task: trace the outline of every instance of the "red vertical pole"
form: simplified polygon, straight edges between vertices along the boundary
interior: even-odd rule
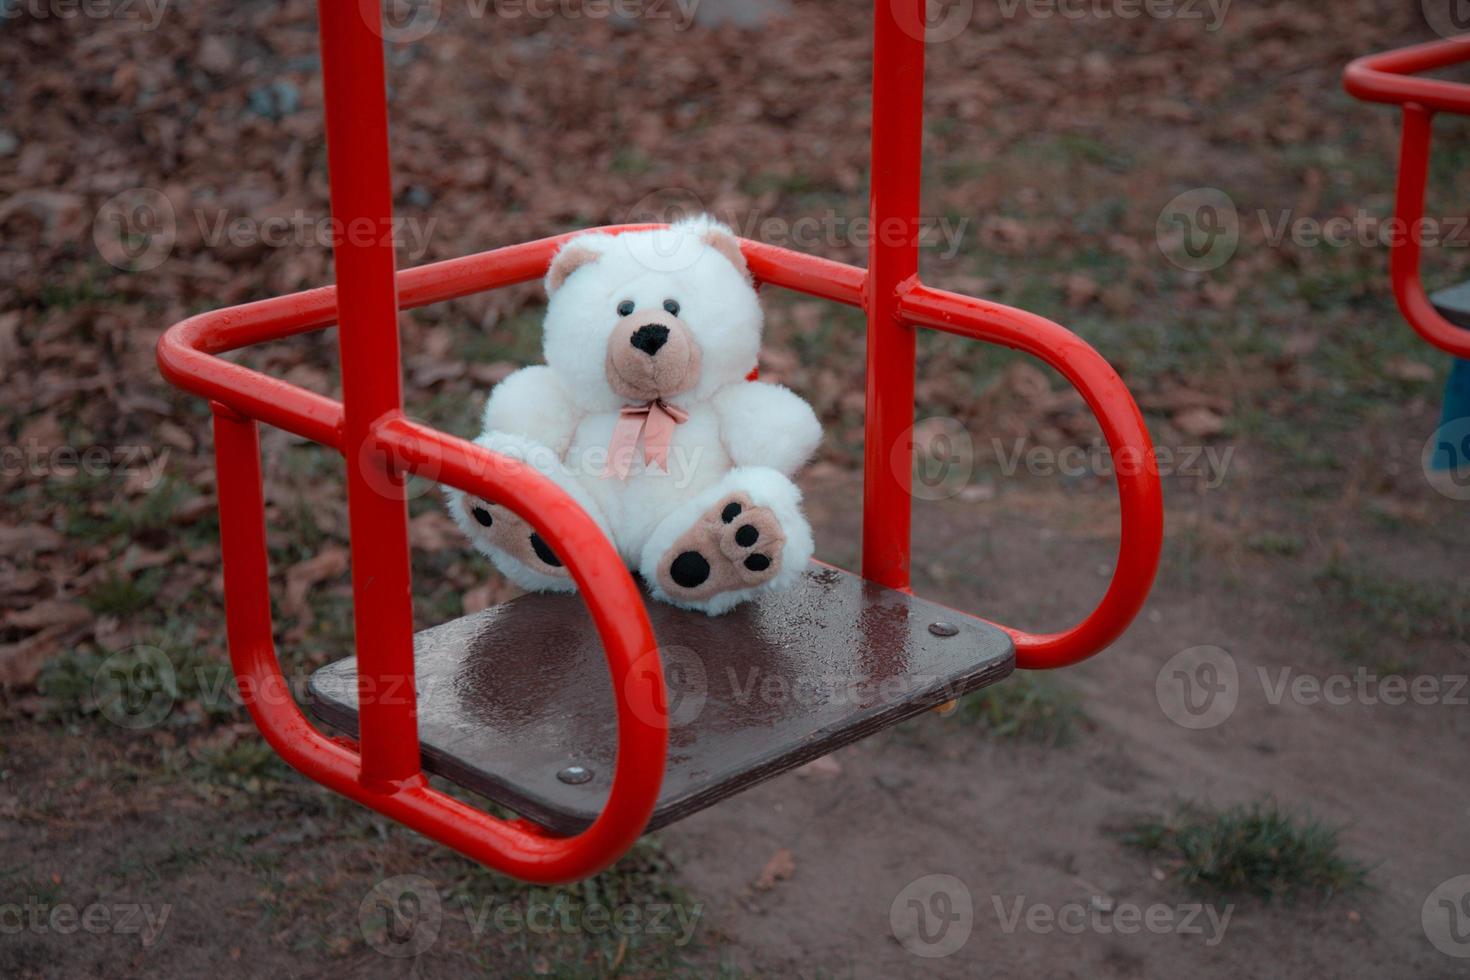
[[[875,4],[870,189],[871,234],[865,297],[868,322],[862,570],[865,577],[897,590],[909,588],[910,561],[912,425],[914,412],[915,330],[900,319],[900,292],[917,281],[922,139],[925,0],[880,0]]]
[[[334,245],[343,400],[356,645],[359,663],[361,781],[386,788],[419,775],[420,766],[413,684],[412,607],[404,479],[373,446],[373,429],[382,419],[401,415],[402,401],[394,253],[391,233],[392,205],[383,42],[379,3],[354,0],[322,0],[319,9],[331,207],[336,235]]]

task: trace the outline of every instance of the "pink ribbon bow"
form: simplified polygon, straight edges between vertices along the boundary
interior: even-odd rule
[[[689,419],[687,412],[660,399],[656,399],[641,406],[627,406],[622,408],[609,445],[607,461],[601,476],[615,475],[619,479],[626,479],[630,474],[639,438],[643,439],[645,463],[656,464],[668,472],[667,456],[675,427]]]

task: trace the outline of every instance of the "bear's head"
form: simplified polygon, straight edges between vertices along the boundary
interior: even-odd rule
[[[756,366],[763,320],[758,298],[734,234],[723,225],[703,215],[660,229],[612,235],[591,233],[569,239],[554,257],[544,282],[550,300],[544,324],[544,357],[579,407],[590,412],[616,411],[626,405],[660,399],[681,407],[706,400],[722,387],[743,380]]]

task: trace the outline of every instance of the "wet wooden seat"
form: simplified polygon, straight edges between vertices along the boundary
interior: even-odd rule
[[[669,689],[670,737],[666,773],[649,829],[655,829],[873,732],[1006,677],[1014,667],[1014,648],[1006,632],[922,599],[874,584],[844,571],[814,563],[799,586],[713,618],[650,601],[648,607]],[[424,767],[495,801],[556,833],[573,834],[588,826],[604,806],[617,745],[613,692],[598,636],[579,598],[532,594],[422,632],[415,639],[420,731]],[[354,735],[357,729],[357,661],[351,656],[315,671],[308,686],[308,706],[324,722]]]

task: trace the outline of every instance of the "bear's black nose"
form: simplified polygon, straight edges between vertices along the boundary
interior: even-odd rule
[[[630,344],[650,356],[655,355],[660,348],[666,343],[669,335],[669,329],[663,325],[649,324],[640,327],[630,336]]]

